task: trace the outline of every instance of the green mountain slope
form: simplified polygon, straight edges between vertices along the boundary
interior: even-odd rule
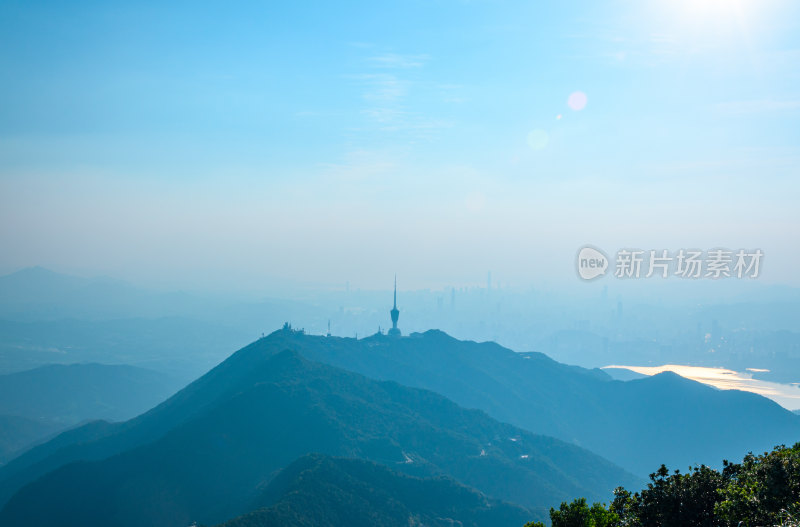
[[[410,525],[482,527],[519,527],[530,520],[530,513],[520,507],[488,498],[476,491],[446,478],[419,479],[400,474],[381,465],[359,460],[335,458],[315,454],[300,458],[278,474],[257,500],[258,509],[225,523],[222,527],[297,527],[313,525],[324,525],[330,527],[406,527]]]
[[[310,359],[334,365],[378,379],[393,380],[402,384],[436,391],[465,407],[482,409],[495,418],[534,432],[554,436],[584,447],[643,477],[664,463],[678,467],[704,463],[714,467],[724,458],[734,459],[748,451],[765,451],[780,443],[793,444],[800,436],[800,419],[770,400],[749,392],[721,391],[669,373],[627,382],[615,381],[603,372],[561,364],[540,353],[516,353],[494,343],[479,343],[457,340],[439,331],[431,331],[398,339],[377,335],[360,340],[306,335],[297,332],[277,331],[266,338],[275,349],[291,347]]]
[[[606,500],[614,486],[637,479],[596,455],[552,438],[535,435],[496,421],[477,410],[466,410],[435,393],[377,381],[325,365],[309,362],[292,351],[281,351],[268,339],[263,339],[239,351],[208,374],[146,414],[120,425],[85,427],[35,449],[0,470],[4,492],[14,495],[0,513],[1,525],[185,525],[192,521],[215,523],[249,510],[258,488],[269,482],[277,471],[309,452],[373,460],[408,474],[420,476],[447,475],[486,494],[531,508],[542,518],[548,505],[578,494]]]

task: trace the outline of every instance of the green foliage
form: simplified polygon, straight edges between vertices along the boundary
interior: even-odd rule
[[[719,497],[718,491],[723,487],[723,476],[718,472],[705,466],[691,468],[685,475],[676,470],[672,475],[663,464],[658,471],[650,476],[651,482],[632,502],[631,510],[642,525],[656,525],[664,527],[679,527],[683,526],[710,527],[715,524],[714,507]]]
[[[663,464],[657,472],[650,475],[650,483],[641,492],[633,493],[621,487],[615,489],[615,498],[608,509],[596,502],[590,509],[583,498],[561,504],[560,509],[551,509],[552,527],[767,527],[800,527],[800,442],[790,449],[780,445],[771,452],[758,455],[748,454],[740,465],[725,461],[723,471],[718,471],[705,466],[693,467],[685,474],[675,471],[671,473]],[[540,527],[536,523],[525,527]]]
[[[716,507],[716,514],[728,524],[737,524],[741,521],[743,526],[770,525],[782,524],[786,520],[796,523],[792,518],[800,515],[800,442],[789,448],[779,446],[771,452],[756,456],[748,453],[741,464],[726,463],[723,471],[729,482],[720,494],[722,498]]]
[[[552,527],[611,527],[617,525],[619,521],[619,517],[615,512],[606,509],[604,505],[600,503],[594,503],[590,508],[584,498],[574,500],[571,504],[562,503],[559,510],[551,508],[550,513]]]
[[[384,466],[362,460],[335,458],[318,454],[312,454],[299,459],[283,470],[267,487],[258,501],[265,501],[268,505],[229,521],[219,527],[296,527],[319,526],[382,527],[436,526],[489,527],[518,525],[530,517],[529,511],[517,506],[491,499],[450,479],[440,477],[420,479],[401,474]]]

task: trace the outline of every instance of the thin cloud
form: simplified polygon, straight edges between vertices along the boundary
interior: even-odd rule
[[[396,102],[407,96],[408,90],[409,82],[398,78],[390,74],[383,74],[367,73],[350,77],[362,84],[365,89],[361,96],[367,101],[391,102]]]
[[[456,84],[443,84],[438,86],[443,102],[453,104],[460,104],[468,102],[470,99],[464,94],[465,92],[464,86]]]
[[[453,85],[433,85],[409,79],[402,71],[414,68],[422,68],[429,56],[423,54],[413,55],[387,53],[370,57],[365,60],[371,67],[370,71],[348,77],[357,83],[362,88],[361,97],[367,103],[359,111],[373,128],[383,132],[400,133],[408,134],[412,140],[429,140],[440,130],[451,127],[452,123],[414,110],[413,92],[435,89],[441,90],[443,99],[449,102],[465,102],[458,92],[460,87]]]
[[[781,112],[787,112],[800,110],[800,99],[781,100],[771,99],[762,99],[758,100],[750,100],[723,102],[716,105],[716,109],[721,112],[731,114],[751,114]]]
[[[415,68],[422,68],[428,59],[428,55],[407,55],[389,53],[370,57],[366,60],[372,66],[378,68],[402,69]]]

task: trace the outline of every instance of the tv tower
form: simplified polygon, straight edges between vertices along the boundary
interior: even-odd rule
[[[400,336],[401,334],[400,330],[397,328],[397,324],[399,317],[399,311],[397,307],[396,299],[397,295],[396,276],[395,274],[394,289],[394,302],[392,310],[390,312],[392,323],[392,328],[388,332],[388,336]]]

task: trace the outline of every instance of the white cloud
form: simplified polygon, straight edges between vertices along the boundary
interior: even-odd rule
[[[370,57],[366,60],[373,66],[379,68],[403,69],[412,68],[419,68],[423,66],[428,59],[428,55],[406,55],[391,53],[384,54]]]

